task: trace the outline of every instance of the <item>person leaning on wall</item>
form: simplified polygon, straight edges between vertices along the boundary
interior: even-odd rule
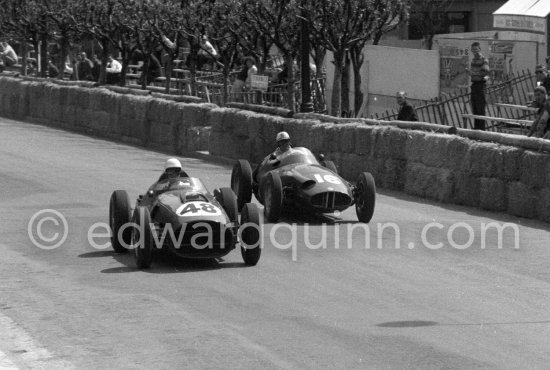
[[[397,102],[400,108],[399,109],[397,120],[404,121],[418,121],[418,117],[413,106],[407,101],[407,95],[405,91],[399,91],[396,95]]]

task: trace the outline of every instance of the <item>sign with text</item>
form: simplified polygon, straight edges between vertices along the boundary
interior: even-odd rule
[[[251,82],[251,89],[254,90],[258,90],[267,91],[269,82],[269,78],[268,76],[258,75],[252,75],[250,76]]]
[[[493,24],[494,28],[506,29],[515,30],[521,30],[545,34],[546,30],[546,18],[528,16],[520,15],[514,15],[494,14],[493,19]]]

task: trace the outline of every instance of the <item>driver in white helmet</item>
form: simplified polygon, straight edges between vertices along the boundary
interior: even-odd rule
[[[277,157],[284,153],[289,151],[292,148],[289,135],[286,131],[282,131],[276,134],[276,139],[277,147],[275,151],[266,157],[264,159],[256,168],[253,173],[253,179],[257,180],[256,179],[257,174],[260,167],[261,167],[267,163],[271,163],[275,164],[277,160]]]
[[[182,170],[182,166],[179,160],[175,158],[169,158],[165,163],[165,169],[163,174],[159,177],[159,182],[165,180],[173,179],[179,177],[188,177],[187,173]]]

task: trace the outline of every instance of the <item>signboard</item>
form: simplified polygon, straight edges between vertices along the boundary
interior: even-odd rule
[[[258,90],[267,91],[269,82],[269,78],[268,76],[258,75],[252,75],[250,76],[251,82],[251,89],[254,90]]]
[[[546,31],[546,18],[536,17],[521,15],[515,15],[493,14],[493,24],[494,28],[516,30],[521,30],[531,32],[540,33],[544,34]]]

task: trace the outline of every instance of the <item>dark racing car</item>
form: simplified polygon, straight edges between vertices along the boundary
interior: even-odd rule
[[[374,213],[376,193],[375,183],[371,174],[366,172],[361,173],[357,180],[356,185],[351,184],[337,174],[336,168],[333,162],[322,159],[321,164],[307,148],[297,147],[289,150],[277,156],[273,155],[265,159],[253,174],[250,164],[245,160],[239,160],[233,167],[231,179],[231,187],[237,195],[239,209],[251,200],[252,193],[254,193],[259,202],[263,204],[266,218],[270,222],[276,222],[284,209],[292,207],[301,211],[315,214],[332,213],[345,210],[354,204],[359,221],[369,223]]]
[[[156,250],[165,249],[183,258],[217,258],[226,255],[239,244],[244,262],[248,265],[256,265],[261,255],[260,218],[259,208],[255,205],[248,203],[244,206],[238,222],[237,199],[231,188],[216,189],[212,195],[198,178],[183,176],[168,179],[161,176],[158,182],[152,185],[145,194],[139,196],[132,213],[129,197],[125,190],[117,190],[112,193],[109,210],[112,235],[111,240],[113,248],[116,252],[123,253],[129,249],[133,250],[137,267],[141,269],[149,268]]]

